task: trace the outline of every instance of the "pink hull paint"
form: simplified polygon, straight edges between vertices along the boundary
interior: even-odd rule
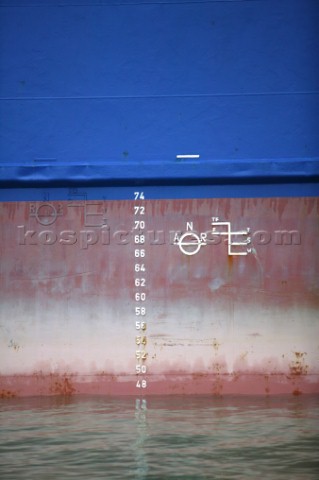
[[[0,347],[0,397],[9,398],[14,396],[96,394],[111,395],[208,394],[212,395],[245,394],[271,395],[319,393],[319,202],[317,198],[273,198],[257,199],[144,200],[146,229],[145,260],[136,260],[134,238],[134,201],[0,203],[1,276]],[[232,230],[242,231],[250,227],[252,254],[228,256],[227,238],[214,236],[210,244],[202,246],[195,255],[186,255],[173,243],[175,232],[187,232],[187,223],[193,223],[194,232],[211,231],[211,219],[215,216],[232,224]],[[146,331],[136,331],[136,320],[148,322]],[[145,263],[146,273],[135,273],[135,263]],[[144,363],[137,360],[137,350],[148,352]],[[146,317],[136,316],[136,307],[146,307]],[[136,374],[137,365],[147,365],[147,374]],[[144,303],[136,300],[136,294],[143,291],[147,297]],[[139,347],[136,343],[140,336],[146,336],[147,344]],[[145,278],[145,286],[136,285],[135,279]],[[143,380],[147,383],[146,389],[137,387]]]
[[[215,375],[202,373],[198,374],[171,374],[167,373],[159,376],[148,376],[149,380],[147,390],[137,390],[135,385],[137,377],[133,378],[127,375],[122,377],[111,375],[101,374],[85,376],[75,374],[63,375],[56,374],[24,376],[1,376],[0,381],[0,398],[11,398],[19,396],[60,395],[64,396],[93,394],[98,395],[118,396],[125,395],[190,395],[210,395],[214,396],[233,395],[284,395],[319,394],[319,375],[309,375],[303,378],[289,377],[283,374],[268,375],[258,374],[229,374]]]

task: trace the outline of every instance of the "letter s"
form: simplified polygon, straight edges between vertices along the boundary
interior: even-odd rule
[[[76,236],[76,232],[75,232],[71,230],[65,230],[60,232],[60,236],[59,243],[65,245],[71,245],[75,244],[77,240]]]

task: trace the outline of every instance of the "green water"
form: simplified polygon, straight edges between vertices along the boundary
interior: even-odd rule
[[[224,479],[319,480],[319,399],[312,397],[295,397],[267,398],[247,397],[233,398],[179,397],[153,397],[146,400],[131,398],[105,398],[101,397],[6,399],[0,400],[0,480],[13,479],[89,479]]]

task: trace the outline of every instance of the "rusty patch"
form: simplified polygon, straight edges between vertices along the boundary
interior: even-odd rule
[[[231,275],[232,274],[233,266],[233,262],[234,260],[232,255],[228,255],[227,257],[228,269],[228,275]],[[227,239],[226,240],[227,242]]]
[[[217,374],[213,383],[212,388],[212,394],[216,396],[220,396],[222,395],[223,387],[223,383],[221,378],[219,374]]]
[[[19,344],[11,339],[8,346],[9,348],[13,348],[15,351],[19,351],[20,347]]]
[[[42,370],[38,370],[33,372],[32,377],[33,377],[38,381],[45,379],[46,376]]]
[[[218,351],[220,345],[221,345],[217,340],[216,338],[213,338],[213,342],[212,345],[216,352]]]
[[[57,395],[70,396],[75,393],[76,389],[75,388],[72,384],[71,377],[65,376],[63,378],[59,378],[59,377],[54,380],[52,385],[50,389],[50,392]]]
[[[96,375],[98,377],[102,380],[105,381],[109,381],[114,382],[118,381],[118,377],[117,375],[112,373],[108,373],[104,371],[100,371],[102,372],[97,372]],[[125,375],[124,373],[123,375]]]
[[[306,352],[295,352],[294,351],[296,358],[300,359],[298,358],[303,358],[304,356],[305,354],[306,356]]]
[[[305,362],[305,356],[308,354],[305,352],[294,352],[295,358],[289,365],[289,370],[290,376],[294,377],[298,376],[307,375],[308,371],[308,366]]]
[[[302,392],[297,388],[295,389],[294,389],[292,393],[294,396],[298,396],[302,394]]]
[[[208,376],[208,374],[206,373],[198,372],[194,372],[192,375],[192,380],[193,380],[197,381],[196,380],[204,378]]]
[[[240,377],[240,374],[239,373],[234,371],[235,372],[232,372],[231,376],[233,381],[238,381]]]
[[[266,383],[265,388],[265,393],[268,395],[270,392],[269,379],[269,375],[265,374],[264,377]]]
[[[13,398],[16,397],[16,393],[12,391],[8,390],[0,390],[0,398],[3,399]]]
[[[240,354],[239,358],[241,361],[245,361],[249,353],[250,352],[246,351],[244,352],[241,354]]]
[[[212,394],[216,396],[221,396],[223,391],[223,382],[221,376],[221,375],[225,369],[225,365],[216,361],[212,364],[214,375],[214,380],[212,386]]]

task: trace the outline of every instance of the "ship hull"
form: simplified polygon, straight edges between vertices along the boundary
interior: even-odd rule
[[[108,395],[207,394],[211,395],[250,394],[270,395],[319,393],[319,267],[318,262],[319,198],[252,198],[121,200],[26,202],[1,202],[1,327],[0,396],[100,394]]]

